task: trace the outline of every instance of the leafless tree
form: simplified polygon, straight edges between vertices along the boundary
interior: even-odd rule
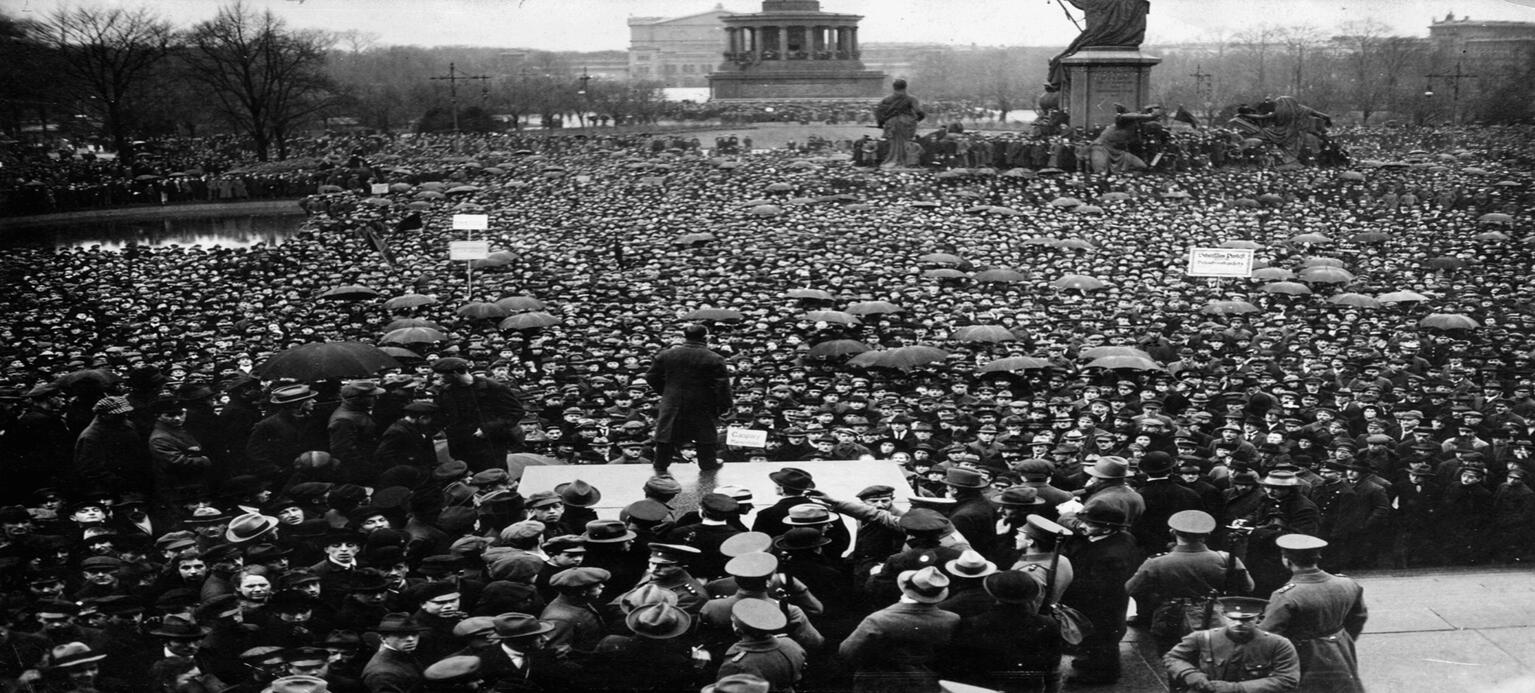
[[[81,102],[99,114],[112,138],[119,157],[128,162],[133,160],[129,118],[130,105],[135,95],[141,91],[156,65],[166,58],[174,34],[170,23],[160,18],[147,8],[127,9],[116,7],[87,6],[61,9],[48,16],[44,33],[61,59],[64,70],[85,97]]]

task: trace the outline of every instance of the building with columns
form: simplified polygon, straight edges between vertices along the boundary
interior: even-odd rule
[[[722,16],[724,37],[720,47],[725,58],[708,78],[714,99],[769,99],[802,98],[815,99],[876,98],[882,95],[886,80],[884,73],[867,69],[862,62],[857,25],[862,16],[821,11],[819,0],[762,0],[762,12]]]

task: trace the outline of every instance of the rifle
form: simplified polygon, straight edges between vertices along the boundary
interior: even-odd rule
[[[1067,17],[1079,31],[1079,32],[1084,31],[1083,27],[1071,13],[1062,0],[1055,0],[1056,2],[1061,8]]]
[[[1245,544],[1246,538],[1254,529],[1242,519],[1238,519],[1226,528],[1231,532],[1231,544],[1228,548],[1221,588],[1218,590],[1212,589],[1205,606],[1201,630],[1210,628],[1218,598],[1229,591],[1230,582],[1234,571],[1238,544]]]

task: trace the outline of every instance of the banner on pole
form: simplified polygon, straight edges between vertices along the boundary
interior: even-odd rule
[[[452,218],[452,228],[456,230],[488,230],[488,215],[482,214],[455,214]]]
[[[1191,276],[1216,277],[1248,277],[1252,275],[1255,251],[1250,249],[1204,248],[1192,248],[1190,252],[1186,273]]]
[[[479,260],[487,258],[489,254],[489,241],[450,241],[450,260],[457,261]]]

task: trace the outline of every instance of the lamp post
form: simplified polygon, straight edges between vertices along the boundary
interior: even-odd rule
[[[588,116],[590,115],[590,93],[588,88],[591,78],[585,66],[583,66],[581,75],[578,79],[581,84],[581,87],[577,94],[582,97],[583,105],[583,113],[581,119],[584,126]]]

